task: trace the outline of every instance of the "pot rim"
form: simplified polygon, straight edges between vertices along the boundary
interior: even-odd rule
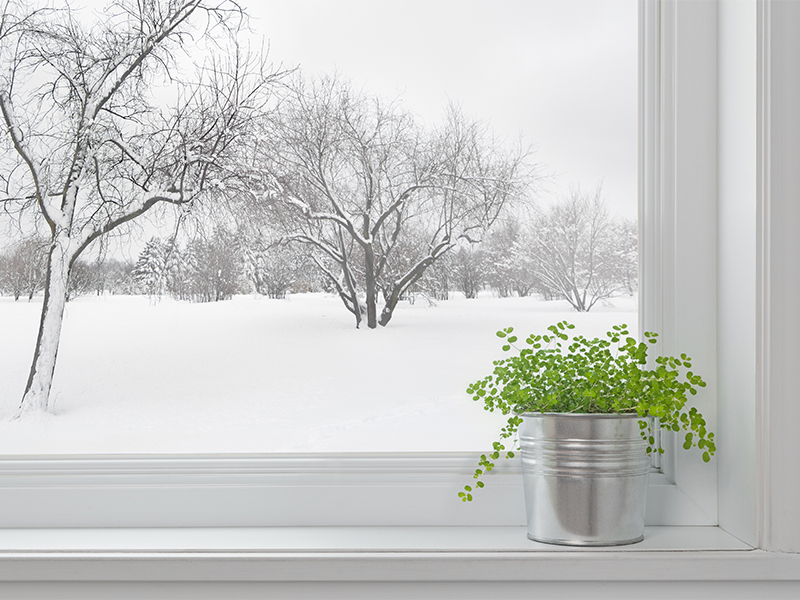
[[[635,413],[573,413],[551,412],[541,412],[531,411],[533,412],[516,413],[521,417],[542,417],[546,416],[576,418],[597,418],[601,419],[606,418],[625,418],[646,419],[649,417],[642,417]]]

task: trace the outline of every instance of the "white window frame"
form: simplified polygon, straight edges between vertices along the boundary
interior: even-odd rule
[[[110,456],[20,457],[0,462],[0,485],[4,485],[5,507],[0,513],[0,527],[28,527],[267,526],[274,525],[405,526],[440,525],[508,526],[525,524],[520,461],[502,462],[473,504],[461,504],[456,495],[474,470],[478,457],[471,453],[370,455],[349,454],[206,456]],[[661,332],[663,349],[678,347],[694,356],[700,372],[713,383],[704,394],[704,403],[714,405],[714,333],[698,341],[678,329],[675,317],[662,318],[680,305],[680,293],[664,294],[672,285],[662,275],[669,270],[662,266],[678,247],[674,240],[682,227],[663,218],[675,196],[665,183],[673,180],[674,165],[661,159],[667,152],[645,152],[641,213],[643,219],[642,326]],[[717,525],[714,468],[695,461],[678,471],[665,460],[665,475],[654,474],[649,496],[647,521],[648,525]],[[641,13],[642,96],[641,127],[643,147],[656,149],[670,141],[660,132],[671,125],[658,121],[663,99],[674,96],[669,80],[646,77],[651,72],[674,67],[669,53],[658,52],[660,46],[673,44],[674,23],[656,3],[643,3]],[[714,243],[701,248],[707,271],[713,270]],[[713,287],[702,304],[692,303],[694,310],[713,309]],[[713,230],[713,221],[699,219],[693,226]],[[693,271],[703,261],[691,256]],[[713,43],[702,51],[713,54]],[[713,144],[713,128],[706,132]],[[692,479],[687,473],[703,473]],[[44,501],[42,489],[49,490]]]
[[[800,493],[800,445],[794,424],[800,417],[800,405],[789,393],[800,388],[800,346],[800,328],[789,292],[800,292],[800,276],[787,256],[800,256],[791,226],[800,231],[800,210],[786,199],[800,197],[800,184],[787,166],[800,164],[800,136],[782,135],[785,131],[800,133],[796,118],[800,90],[787,84],[800,65],[800,51],[793,54],[792,24],[800,25],[800,11],[782,0],[758,0],[757,107],[757,165],[751,166],[757,183],[754,268],[746,282],[757,296],[756,314],[749,314],[755,336],[740,342],[741,353],[753,355],[754,394],[736,406],[738,414],[715,410],[718,372],[730,373],[737,354],[720,362],[718,343],[732,333],[727,316],[732,311],[716,290],[732,284],[719,277],[721,225],[727,226],[718,212],[720,131],[729,125],[720,115],[717,88],[729,84],[719,79],[718,30],[723,38],[729,31],[721,25],[731,6],[693,0],[642,0],[642,162],[641,326],[661,331],[663,352],[684,351],[693,356],[698,369],[710,383],[702,402],[711,427],[717,430],[721,458],[710,466],[701,464],[693,454],[668,450],[663,476],[654,477],[649,498],[649,525],[718,525],[754,546],[771,551],[800,552],[800,511],[792,510]],[[462,506],[454,495],[474,467],[476,456],[466,453],[366,455],[7,457],[0,462],[0,527],[97,527],[352,526],[517,526],[524,523],[519,466],[513,462],[501,465],[479,500]],[[623,559],[585,559],[585,577],[602,573],[620,576]],[[543,557],[526,577],[543,576],[556,560],[555,575],[567,573],[563,559]],[[514,577],[498,556],[489,561],[500,579]],[[734,446],[731,440],[743,427],[753,435]],[[735,577],[755,571],[751,564]],[[735,170],[738,158],[725,156]],[[738,469],[731,459],[751,468]]]

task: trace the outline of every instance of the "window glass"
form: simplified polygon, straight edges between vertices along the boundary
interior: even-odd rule
[[[261,36],[269,42],[269,57],[275,69],[299,68],[281,79],[280,105],[248,135],[241,164],[261,170],[257,181],[213,209],[168,213],[105,245],[95,244],[74,264],[48,412],[15,417],[30,369],[43,302],[41,283],[20,284],[14,274],[41,272],[41,244],[30,227],[4,227],[0,266],[0,454],[470,451],[487,449],[505,418],[488,414],[464,392],[468,384],[487,375],[502,353],[495,331],[512,325],[523,335],[567,319],[585,336],[601,335],[614,324],[625,323],[636,334],[637,286],[637,4],[636,0],[444,1],[282,1],[243,3],[252,17],[249,41],[255,48]],[[438,244],[447,243],[411,285],[400,290],[387,324],[370,327],[363,231],[341,242],[341,229],[303,219],[303,205],[317,215],[337,213],[313,189],[313,167],[298,161],[321,130],[332,130],[334,196],[366,198],[365,172],[369,171],[389,207],[415,176],[436,190],[421,189],[403,214],[387,209],[384,230],[372,229],[383,213],[374,212],[368,230],[378,236],[375,321],[383,319],[394,286]],[[453,238],[443,238],[441,213],[453,197],[499,194],[493,182],[507,171],[480,170],[467,152],[455,156],[448,140],[471,126],[488,158],[513,156],[523,148],[528,186],[509,186],[501,207],[495,197],[483,215],[475,204],[443,222]],[[326,252],[325,243],[342,253],[355,283],[350,291],[344,265]],[[361,228],[364,214],[346,206],[343,213]],[[347,309],[348,291],[359,301],[355,311]],[[579,235],[577,245],[563,245],[572,234]],[[572,253],[578,258],[565,266],[561,260]],[[438,179],[423,179],[438,167]]]

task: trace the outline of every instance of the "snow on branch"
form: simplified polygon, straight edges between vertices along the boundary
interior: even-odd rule
[[[42,181],[40,163],[36,161],[29,149],[25,140],[24,135],[15,117],[12,101],[4,89],[0,93],[0,109],[7,127],[9,136],[16,151],[28,168],[34,183],[36,200],[42,215],[50,228],[54,230],[56,222],[59,218],[52,214],[44,199],[46,194]]]

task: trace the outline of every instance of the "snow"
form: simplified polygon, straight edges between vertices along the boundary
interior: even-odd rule
[[[503,356],[495,331],[511,325],[522,337],[563,319],[576,323],[576,332],[589,336],[601,335],[614,324],[625,323],[636,333],[636,299],[617,299],[586,314],[574,313],[565,302],[545,302],[530,298],[494,298],[487,294],[470,301],[461,296],[431,305],[419,298],[413,306],[402,301],[387,328],[355,330],[354,320],[335,296],[305,293],[278,300],[244,295],[225,302],[200,304],[124,296],[84,297],[68,302],[51,398],[52,415],[11,420],[27,380],[41,309],[41,298],[30,303],[0,297],[0,454],[364,452],[475,451],[489,448],[505,418],[487,413],[465,393],[467,385],[492,371],[491,361]]]

